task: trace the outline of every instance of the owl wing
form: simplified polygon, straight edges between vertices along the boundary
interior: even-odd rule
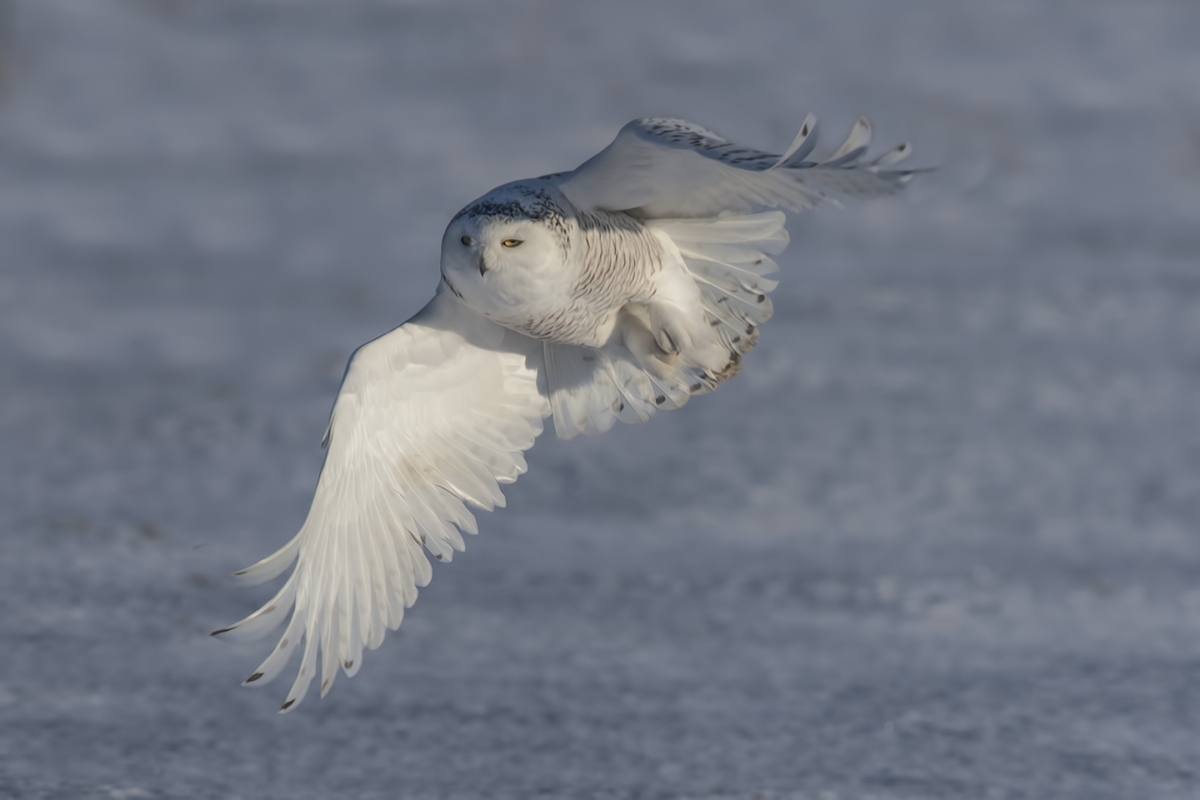
[[[775,254],[782,252],[788,241],[785,216],[780,210],[749,215],[727,215],[714,219],[648,220],[645,227],[668,243],[678,262],[671,268],[679,279],[695,283],[693,319],[701,322],[703,333],[693,332],[693,346],[648,369],[644,358],[636,354],[639,329],[647,348],[652,349],[639,321],[624,315],[618,317],[618,333],[599,349],[544,342],[545,381],[558,438],[607,432],[618,421],[630,423],[645,422],[658,411],[680,408],[692,395],[706,393],[738,370],[742,356],[757,345],[760,326],[772,316],[771,291],[777,286]]]
[[[464,547],[459,529],[475,534],[477,526],[468,505],[489,510],[505,503],[499,484],[512,482],[527,469],[523,453],[541,432],[550,407],[538,386],[542,344],[504,329],[470,311],[449,293],[441,291],[424,309],[402,326],[361,347],[350,360],[326,433],[328,450],[309,513],[299,533],[277,553],[236,574],[252,583],[274,578],[295,563],[295,568],[278,594],[254,614],[216,634],[251,637],[268,633],[294,612],[277,647],[246,683],[265,682],[278,675],[303,639],[305,643],[299,673],[281,710],[286,711],[303,698],[320,665],[321,696],[329,690],[339,668],[352,676],[359,668],[363,648],[378,648],[388,628],[395,630],[432,573],[423,548],[442,561]]]
[[[871,141],[871,125],[865,117],[858,118],[845,142],[831,156],[821,161],[809,160],[819,135],[815,118],[809,114],[790,148],[782,155],[769,154],[734,144],[694,123],[676,119],[648,118],[628,122],[610,145],[575,170],[557,177],[559,189],[579,208],[634,212],[646,218],[713,217],[722,212],[746,213],[771,208],[798,210],[815,205],[829,195],[851,196],[893,194],[915,171],[894,168],[912,153],[906,142],[868,163],[862,160]]]

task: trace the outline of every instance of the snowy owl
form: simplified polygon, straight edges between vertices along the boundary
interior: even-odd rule
[[[216,635],[263,636],[291,617],[277,646],[245,683],[264,683],[278,676],[303,640],[299,672],[280,711],[294,708],[317,677],[324,697],[340,669],[352,677],[360,667],[364,648],[376,649],[401,620],[433,573],[424,551],[445,562],[465,546],[460,531],[478,532],[470,507],[490,510],[505,503],[499,484],[512,482],[527,469],[524,455],[551,416],[559,438],[605,432],[617,422],[646,422],[659,410],[680,408],[692,395],[707,393],[735,374],[772,312],[773,259],[788,243],[783,209],[800,211],[829,197],[890,194],[915,173],[895,166],[912,152],[906,143],[869,162],[862,160],[872,136],[868,121],[859,117],[845,142],[827,159],[812,159],[818,128],[811,114],[783,156],[738,146],[691,122],[652,117],[628,123],[609,146],[573,171],[508,183],[471,202],[450,221],[442,240],[440,284],[432,301],[403,325],[357,349],[349,361],[322,444],[328,449],[309,513],[299,533],[279,551],[235,575],[251,583],[266,581],[296,566],[278,593],[259,610]]]

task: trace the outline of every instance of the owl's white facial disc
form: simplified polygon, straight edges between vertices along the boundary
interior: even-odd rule
[[[564,292],[570,282],[564,266],[568,243],[564,215],[548,218],[545,203],[529,203],[518,187],[500,187],[474,202],[453,219],[447,228],[442,241],[441,272],[447,287],[471,308],[498,323],[517,330],[525,329],[530,319],[560,310]]]

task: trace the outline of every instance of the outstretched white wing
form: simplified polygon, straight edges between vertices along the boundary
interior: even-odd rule
[[[914,171],[893,168],[912,153],[906,142],[868,163],[861,160],[870,144],[871,128],[866,118],[859,117],[846,140],[832,156],[821,161],[808,160],[817,142],[816,118],[809,114],[791,147],[781,156],[738,146],[695,124],[677,119],[647,118],[628,123],[609,146],[575,170],[558,178],[559,189],[579,208],[635,212],[647,218],[714,217],[723,212],[745,213],[770,208],[797,210],[815,205],[830,193],[842,196],[891,194],[910,178]]]
[[[278,594],[260,610],[219,634],[264,635],[295,611],[276,649],[246,682],[266,682],[280,673],[303,638],[305,645],[299,673],[281,710],[287,711],[303,698],[319,666],[322,696],[329,690],[339,668],[352,676],[359,668],[363,647],[378,648],[388,628],[396,629],[432,573],[422,547],[442,561],[464,547],[459,529],[475,534],[478,528],[467,504],[490,510],[505,503],[498,484],[512,482],[527,469],[523,454],[542,430],[550,406],[537,387],[542,344],[501,328],[466,308],[448,292],[441,291],[424,309],[402,326],[360,348],[352,357],[335,404],[327,437],[328,451],[308,517],[297,536],[276,554],[237,574],[254,583],[277,576],[295,562],[296,568]]]

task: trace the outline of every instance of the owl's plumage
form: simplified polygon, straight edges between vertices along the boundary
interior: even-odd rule
[[[799,212],[830,196],[892,194],[914,174],[895,166],[912,152],[906,143],[870,162],[861,161],[870,141],[870,125],[861,117],[842,146],[828,159],[810,160],[818,130],[811,114],[783,156],[747,150],[687,121],[652,118],[628,123],[609,146],[573,171],[503,185],[468,205],[451,220],[442,242],[442,283],[430,304],[402,326],[360,347],[350,360],[326,433],[328,451],[308,517],[298,534],[281,550],[237,574],[249,582],[268,580],[297,565],[275,597],[245,620],[216,633],[232,636],[261,636],[291,618],[277,647],[246,683],[264,683],[280,673],[303,640],[301,667],[281,711],[295,707],[319,673],[322,697],[340,669],[353,676],[360,667],[363,647],[376,649],[432,575],[425,551],[444,561],[465,546],[459,531],[478,532],[470,506],[490,510],[505,503],[499,484],[513,482],[527,467],[523,456],[550,417],[560,438],[605,431],[618,421],[645,422],[659,409],[675,409],[734,375],[770,315],[775,255],[788,244],[782,208]]]

